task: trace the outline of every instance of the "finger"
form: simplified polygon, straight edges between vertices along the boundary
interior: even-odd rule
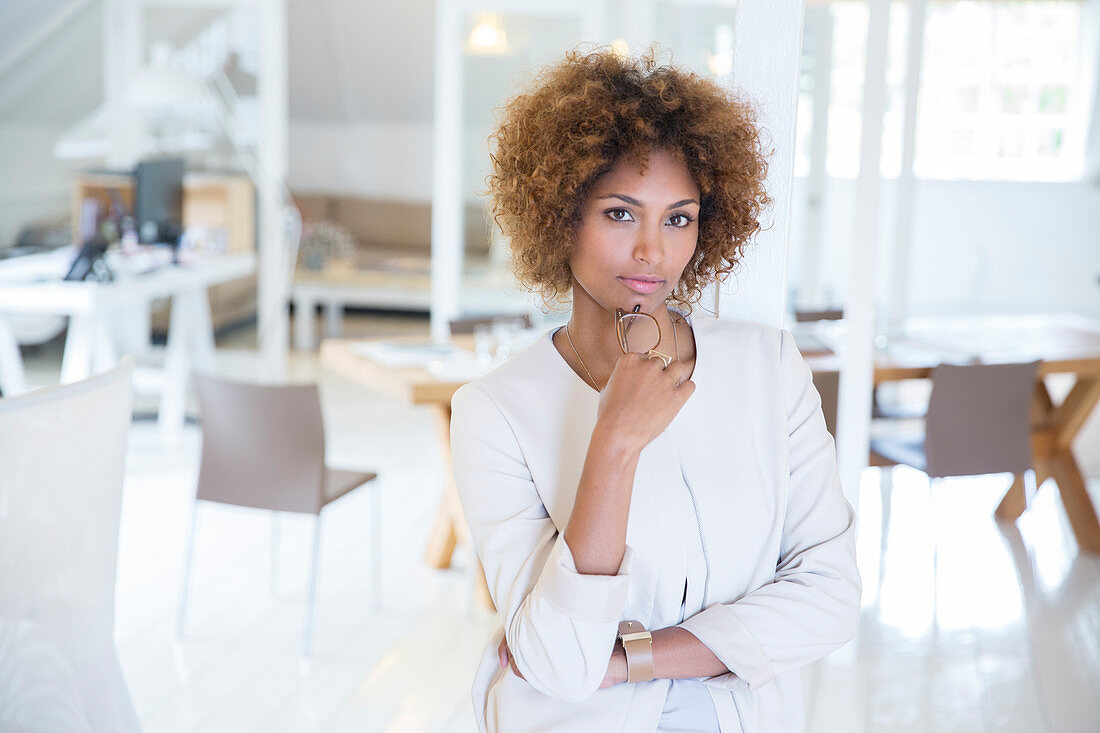
[[[681,404],[685,403],[691,396],[694,392],[696,387],[695,383],[689,379],[680,384],[676,391],[678,395],[682,398]]]
[[[507,666],[509,654],[506,646],[506,642],[503,638],[498,648],[498,656],[500,667],[502,670]]]
[[[690,369],[688,365],[681,361],[674,361],[665,371],[669,378],[675,385],[679,386],[688,381],[690,373]]]
[[[525,678],[516,665],[514,659],[510,658],[509,665],[514,674],[520,678],[525,680]]]

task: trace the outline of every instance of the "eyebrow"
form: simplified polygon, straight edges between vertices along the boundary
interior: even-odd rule
[[[638,200],[628,195],[616,193],[612,193],[597,197],[598,199],[617,198],[623,201],[639,208],[645,208],[645,204]],[[671,209],[693,203],[698,204],[697,200],[693,198],[687,198],[674,203],[668,206],[667,209]]]

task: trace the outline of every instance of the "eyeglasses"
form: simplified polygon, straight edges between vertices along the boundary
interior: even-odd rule
[[[620,308],[616,310],[616,330],[620,346],[623,354],[637,353],[647,357],[660,359],[666,368],[671,364],[672,357],[656,350],[660,344],[661,338],[660,328],[656,319],[647,313],[639,312],[641,306],[637,305],[633,312],[625,312]]]

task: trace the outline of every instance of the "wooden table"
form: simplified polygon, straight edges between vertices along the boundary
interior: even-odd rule
[[[1071,315],[1024,315],[915,320],[903,336],[891,339],[887,347],[876,354],[873,379],[876,385],[901,380],[930,378],[934,367],[941,363],[965,363],[979,358],[983,363],[1041,361],[1032,406],[1032,447],[1037,486],[1052,478],[1056,484],[1079,547],[1100,554],[1100,525],[1083,477],[1070,446],[1100,398],[1100,324]],[[1027,508],[1023,479],[1018,475],[996,510],[997,516],[1015,521]],[[1074,387],[1060,404],[1055,406],[1043,378],[1055,374],[1075,374]],[[814,371],[835,371],[840,364],[837,355],[813,355],[805,358]]]
[[[321,366],[349,379],[412,404],[429,406],[434,414],[447,480],[425,551],[425,561],[433,567],[441,569],[450,567],[454,551],[458,542],[469,542],[469,534],[452,474],[450,441],[451,397],[465,382],[442,380],[424,368],[393,368],[382,365],[355,352],[355,345],[365,343],[361,340],[323,339],[320,351]],[[475,584],[479,599],[486,607],[493,608],[482,569],[478,563]],[[472,352],[474,347],[473,336],[457,336],[451,342]],[[423,343],[424,339],[419,337],[399,338],[383,339],[389,342]]]
[[[914,320],[903,338],[893,338],[887,348],[876,353],[874,384],[911,379],[929,379],[935,365],[946,362],[963,362],[978,358],[988,362],[1041,360],[1033,407],[1033,449],[1037,486],[1049,478],[1056,482],[1080,548],[1100,554],[1100,527],[1082,475],[1071,450],[1071,444],[1100,398],[1100,325],[1074,316],[998,316],[956,319]],[[326,339],[321,346],[321,365],[352,380],[412,403],[433,408],[446,467],[450,474],[450,398],[463,383],[442,381],[424,369],[389,369],[355,353],[355,341]],[[456,543],[468,541],[468,532],[452,478],[444,491],[425,553],[426,562],[437,568],[449,568]],[[997,516],[1014,520],[1026,510],[1023,482],[1017,478],[997,509]],[[1078,379],[1066,399],[1056,407],[1041,377],[1063,373],[1074,373]],[[835,371],[840,365],[836,354],[808,354],[804,357],[814,371]],[[490,603],[482,574],[477,586],[484,602]],[[472,350],[472,338],[458,338],[455,343]]]

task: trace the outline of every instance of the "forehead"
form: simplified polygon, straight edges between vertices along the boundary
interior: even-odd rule
[[[599,196],[611,193],[623,193],[642,200],[675,201],[687,198],[698,198],[699,190],[686,165],[669,152],[662,150],[654,150],[649,153],[648,160],[643,163],[635,156],[623,156],[611,169],[596,180],[591,190],[592,195]]]

